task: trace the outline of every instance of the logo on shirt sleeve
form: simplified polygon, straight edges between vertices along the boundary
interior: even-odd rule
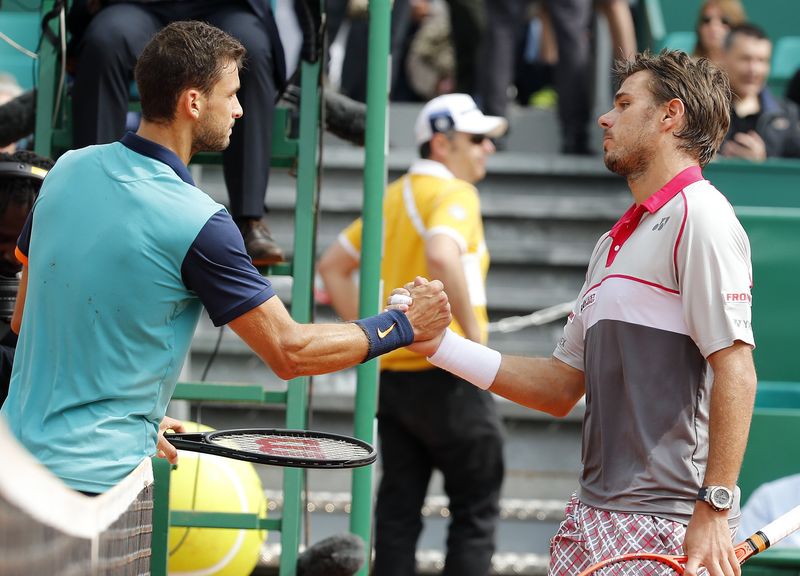
[[[593,292],[585,297],[582,302],[580,308],[581,313],[587,308],[595,303],[597,298],[597,292]]]
[[[752,297],[750,292],[722,292],[723,299],[726,304],[742,304],[750,306],[752,302]]]

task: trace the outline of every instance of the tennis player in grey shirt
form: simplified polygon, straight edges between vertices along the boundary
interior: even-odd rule
[[[756,386],[752,355],[751,296],[752,276],[749,242],[729,203],[700,172],[717,151],[729,125],[730,89],[726,75],[705,59],[694,61],[682,52],[663,52],[657,55],[639,54],[633,61],[618,61],[615,69],[620,85],[611,110],[600,117],[605,166],[626,178],[635,202],[611,230],[600,238],[593,252],[583,286],[551,358],[509,357],[449,332],[416,348],[437,365],[514,402],[564,417],[585,395],[580,491],[568,502],[565,519],[551,543],[550,575],[573,576],[595,562],[617,554],[642,551],[688,555],[686,575],[695,576],[702,564],[711,576],[740,575],[731,541],[738,521],[738,493],[736,483],[746,443]],[[402,288],[389,301],[402,309],[410,301]]]

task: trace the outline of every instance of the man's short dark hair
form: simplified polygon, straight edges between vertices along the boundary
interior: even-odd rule
[[[22,176],[5,176],[0,177],[0,214],[4,213],[10,204],[14,204],[22,206],[32,206],[43,182],[37,178]],[[54,164],[52,160],[29,151],[21,150],[12,154],[6,153],[0,153],[0,162],[15,162],[27,164],[46,170],[50,170]]]
[[[706,58],[693,59],[682,51],[663,50],[659,54],[639,53],[633,60],[617,59],[613,71],[620,86],[629,76],[639,72],[646,72],[650,74],[649,88],[657,104],[662,104],[674,98],[681,99],[685,108],[685,125],[673,135],[680,140],[678,147],[698,159],[701,168],[707,165],[721,145],[730,123],[731,90],[727,74]]]
[[[190,88],[196,88],[205,94],[209,93],[222,76],[224,68],[233,62],[241,69],[246,51],[239,41],[216,27],[197,21],[182,21],[169,24],[154,36],[145,47],[136,64],[135,77],[140,96],[143,118],[148,121],[163,124],[174,120],[177,103],[181,93]]]
[[[736,36],[740,36],[752,38],[759,40],[765,40],[770,41],[770,39],[764,30],[755,24],[749,23],[743,23],[731,28],[728,33],[725,40],[725,49],[729,50]]]

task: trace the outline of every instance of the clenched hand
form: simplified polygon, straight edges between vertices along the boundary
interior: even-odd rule
[[[414,281],[407,284],[402,288],[394,289],[392,294],[400,294],[410,296],[413,302],[409,305],[403,304],[390,306],[405,311],[414,329],[415,343],[411,349],[419,353],[429,355],[435,352],[442,335],[452,319],[449,302],[441,282],[437,280],[429,281],[422,277],[417,277]]]

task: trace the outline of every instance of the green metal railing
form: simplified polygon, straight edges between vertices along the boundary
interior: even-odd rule
[[[386,179],[387,136],[386,132],[388,97],[388,57],[389,53],[391,8],[389,0],[370,0],[368,59],[367,114],[366,124],[362,247],[359,291],[360,317],[376,314],[380,307],[380,274],[382,251],[382,225],[383,197]],[[374,442],[378,376],[378,360],[373,360],[357,367],[357,378],[354,435],[370,443]],[[352,503],[350,523],[351,532],[360,536],[371,550],[371,538],[373,467],[354,469],[352,476]],[[368,561],[359,574],[365,576],[370,568]]]

